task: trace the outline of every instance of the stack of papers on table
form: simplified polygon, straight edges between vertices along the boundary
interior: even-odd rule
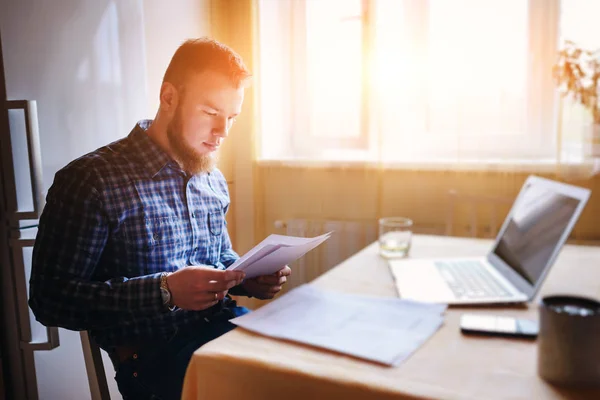
[[[308,238],[278,235],[273,233],[227,268],[229,270],[243,270],[246,274],[246,278],[252,278],[263,275],[273,274],[285,266],[301,257],[306,253],[316,247],[329,238],[332,232],[329,232],[325,234],[314,238]]]
[[[407,358],[441,326],[446,305],[423,303],[395,298],[385,298],[346,294],[322,290],[311,285],[305,284],[289,292],[278,299],[248,314],[231,320],[236,325],[267,336],[295,341],[323,348],[388,365],[396,366]]]

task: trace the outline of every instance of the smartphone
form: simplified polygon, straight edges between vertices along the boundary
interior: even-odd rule
[[[466,334],[496,336],[525,338],[530,339],[535,339],[538,334],[538,324],[536,321],[503,316],[479,314],[463,314],[460,321],[461,333]]]

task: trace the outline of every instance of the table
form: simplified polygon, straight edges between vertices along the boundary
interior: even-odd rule
[[[189,364],[184,384],[183,399],[392,399],[453,398],[470,399],[575,399],[579,398],[600,399],[600,390],[577,390],[552,387],[537,376],[537,350],[535,341],[490,337],[465,337],[460,333],[459,318],[463,312],[492,313],[525,318],[537,319],[537,300],[544,294],[570,293],[600,298],[600,247],[567,245],[563,249],[535,301],[526,306],[470,308],[449,308],[442,328],[404,363],[393,369],[305,345],[264,337],[239,328],[207,344],[195,352]],[[348,293],[396,297],[396,290],[386,262],[377,255],[377,243],[374,243],[312,282],[320,288]],[[491,240],[415,235],[410,257],[477,256],[487,254],[492,244]]]

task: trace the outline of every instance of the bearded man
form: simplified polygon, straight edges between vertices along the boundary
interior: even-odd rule
[[[282,288],[291,270],[285,265],[277,274],[244,280],[244,272],[225,270],[239,257],[232,248],[225,220],[230,201],[226,181],[216,166],[218,150],[240,112],[250,74],[240,57],[231,49],[212,39],[187,40],[176,51],[165,74],[160,92],[160,106],[155,119],[139,121],[127,137],[96,150],[75,160],[58,172],[49,191],[34,246],[29,304],[37,319],[44,325],[89,331],[93,340],[108,353],[115,367],[118,387],[124,399],[179,399],[188,362],[196,348],[234,328],[228,320],[249,311],[237,305],[229,294],[253,296],[262,299],[273,298]]]

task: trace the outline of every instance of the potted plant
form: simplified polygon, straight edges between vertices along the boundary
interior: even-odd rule
[[[590,111],[592,118],[591,136],[592,156],[596,157],[600,157],[600,49],[592,51],[581,48],[571,41],[566,41],[564,47],[559,51],[557,64],[554,67],[554,76],[560,92],[563,97],[568,97],[577,103],[581,104],[584,108]]]

